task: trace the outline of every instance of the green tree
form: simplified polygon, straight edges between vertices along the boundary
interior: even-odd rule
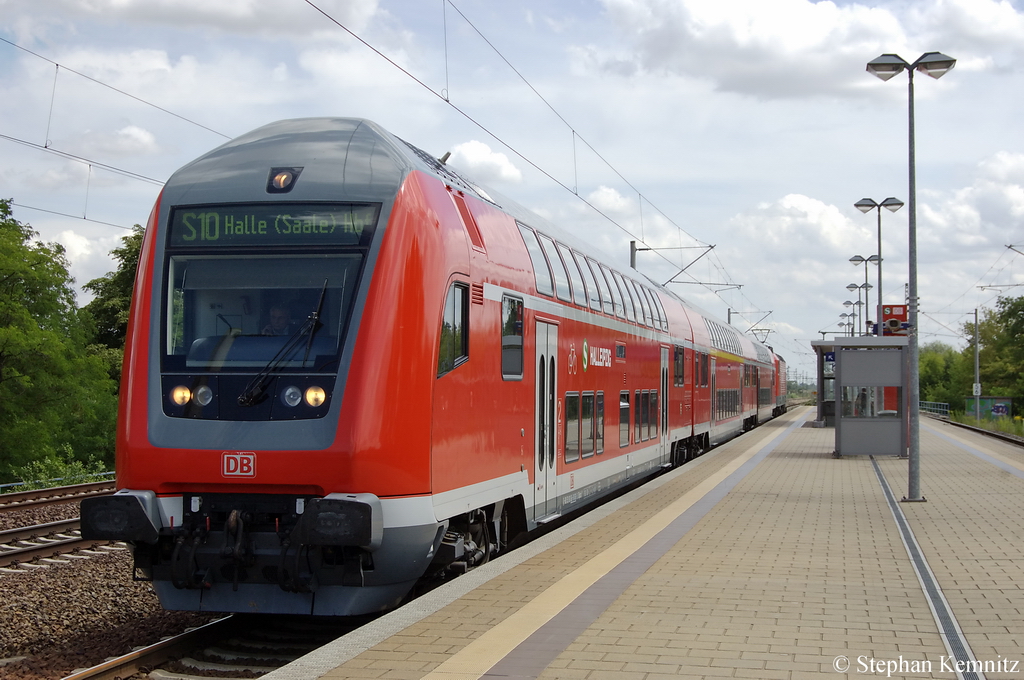
[[[117,269],[87,283],[82,287],[94,293],[95,298],[84,307],[94,318],[96,325],[95,341],[112,349],[123,350],[135,277],[145,230],[136,223],[131,233],[123,237],[121,246],[112,250],[111,254],[117,262]]]
[[[135,225],[131,233],[121,238],[121,245],[110,252],[118,264],[115,270],[88,282],[82,287],[95,295],[94,299],[83,308],[92,318],[96,328],[91,342],[98,346],[93,349],[107,362],[109,373],[116,383],[120,382],[122,361],[135,277],[145,230],[139,225]]]
[[[91,458],[112,464],[116,402],[115,387],[103,358],[88,347],[93,331],[90,317],[78,309],[65,251],[59,244],[40,242],[35,231],[13,219],[9,200],[0,200],[0,480],[9,481],[15,477],[14,469],[61,452],[83,462]]]
[[[970,394],[973,380],[973,359],[968,359],[966,352],[959,352],[954,348],[938,341],[921,346],[919,360],[919,375],[921,400],[947,403],[953,411],[963,410],[964,396]]]
[[[1024,402],[1024,297],[1010,298],[999,297],[995,310],[985,309],[978,323],[980,368],[980,377],[985,395],[1013,397],[1016,412]],[[965,324],[964,331],[972,340],[968,348],[973,362],[973,323]]]

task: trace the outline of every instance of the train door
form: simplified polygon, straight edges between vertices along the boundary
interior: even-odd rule
[[[660,414],[659,453],[662,465],[669,462],[670,434],[668,425],[669,403],[669,373],[670,369],[669,360],[670,353],[669,348],[662,346],[661,351],[661,385],[660,389],[661,399],[659,406]]]
[[[718,409],[717,386],[716,365],[716,358],[710,355],[709,360],[710,384],[710,398],[711,416],[710,421],[712,429],[712,435],[714,435],[714,428],[717,422],[719,416]],[[714,436],[710,438],[714,442]]]
[[[538,321],[536,325],[536,438],[535,447],[534,520],[538,521],[557,513],[556,462],[557,438],[557,355],[558,349],[556,325]]]

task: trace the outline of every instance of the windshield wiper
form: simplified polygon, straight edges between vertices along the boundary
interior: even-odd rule
[[[239,405],[245,407],[253,406],[260,402],[271,382],[270,378],[292,355],[301,345],[303,337],[308,335],[305,352],[302,364],[306,365],[316,331],[323,325],[319,319],[329,281],[326,277],[317,306],[306,319],[301,327],[291,335],[281,348],[265,366],[247,385],[237,399]]]

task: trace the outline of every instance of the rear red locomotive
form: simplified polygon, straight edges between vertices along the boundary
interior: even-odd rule
[[[165,609],[352,615],[398,605],[424,574],[469,570],[505,549],[512,538],[631,482],[676,464],[785,410],[785,363],[767,349],[637,274],[623,275],[563,231],[464,179],[440,162],[366,120],[308,119],[270,124],[222,146],[174,173],[160,195],[147,227],[137,278],[125,357],[117,447],[117,494],[82,502],[83,535],[132,543],[137,577],[151,579]]]

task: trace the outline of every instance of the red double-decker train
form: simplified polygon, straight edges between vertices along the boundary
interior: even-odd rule
[[[363,119],[305,119],[273,123],[233,140],[181,169],[169,179],[151,213],[141,253],[125,353],[117,441],[117,494],[81,503],[84,536],[127,541],[133,546],[136,577],[150,579],[167,609],[348,615],[382,610],[399,604],[422,576],[469,570],[504,550],[514,537],[622,487],[675,465],[785,410],[786,364],[769,349],[633,271],[620,272],[578,238],[468,180],[437,159]]]

